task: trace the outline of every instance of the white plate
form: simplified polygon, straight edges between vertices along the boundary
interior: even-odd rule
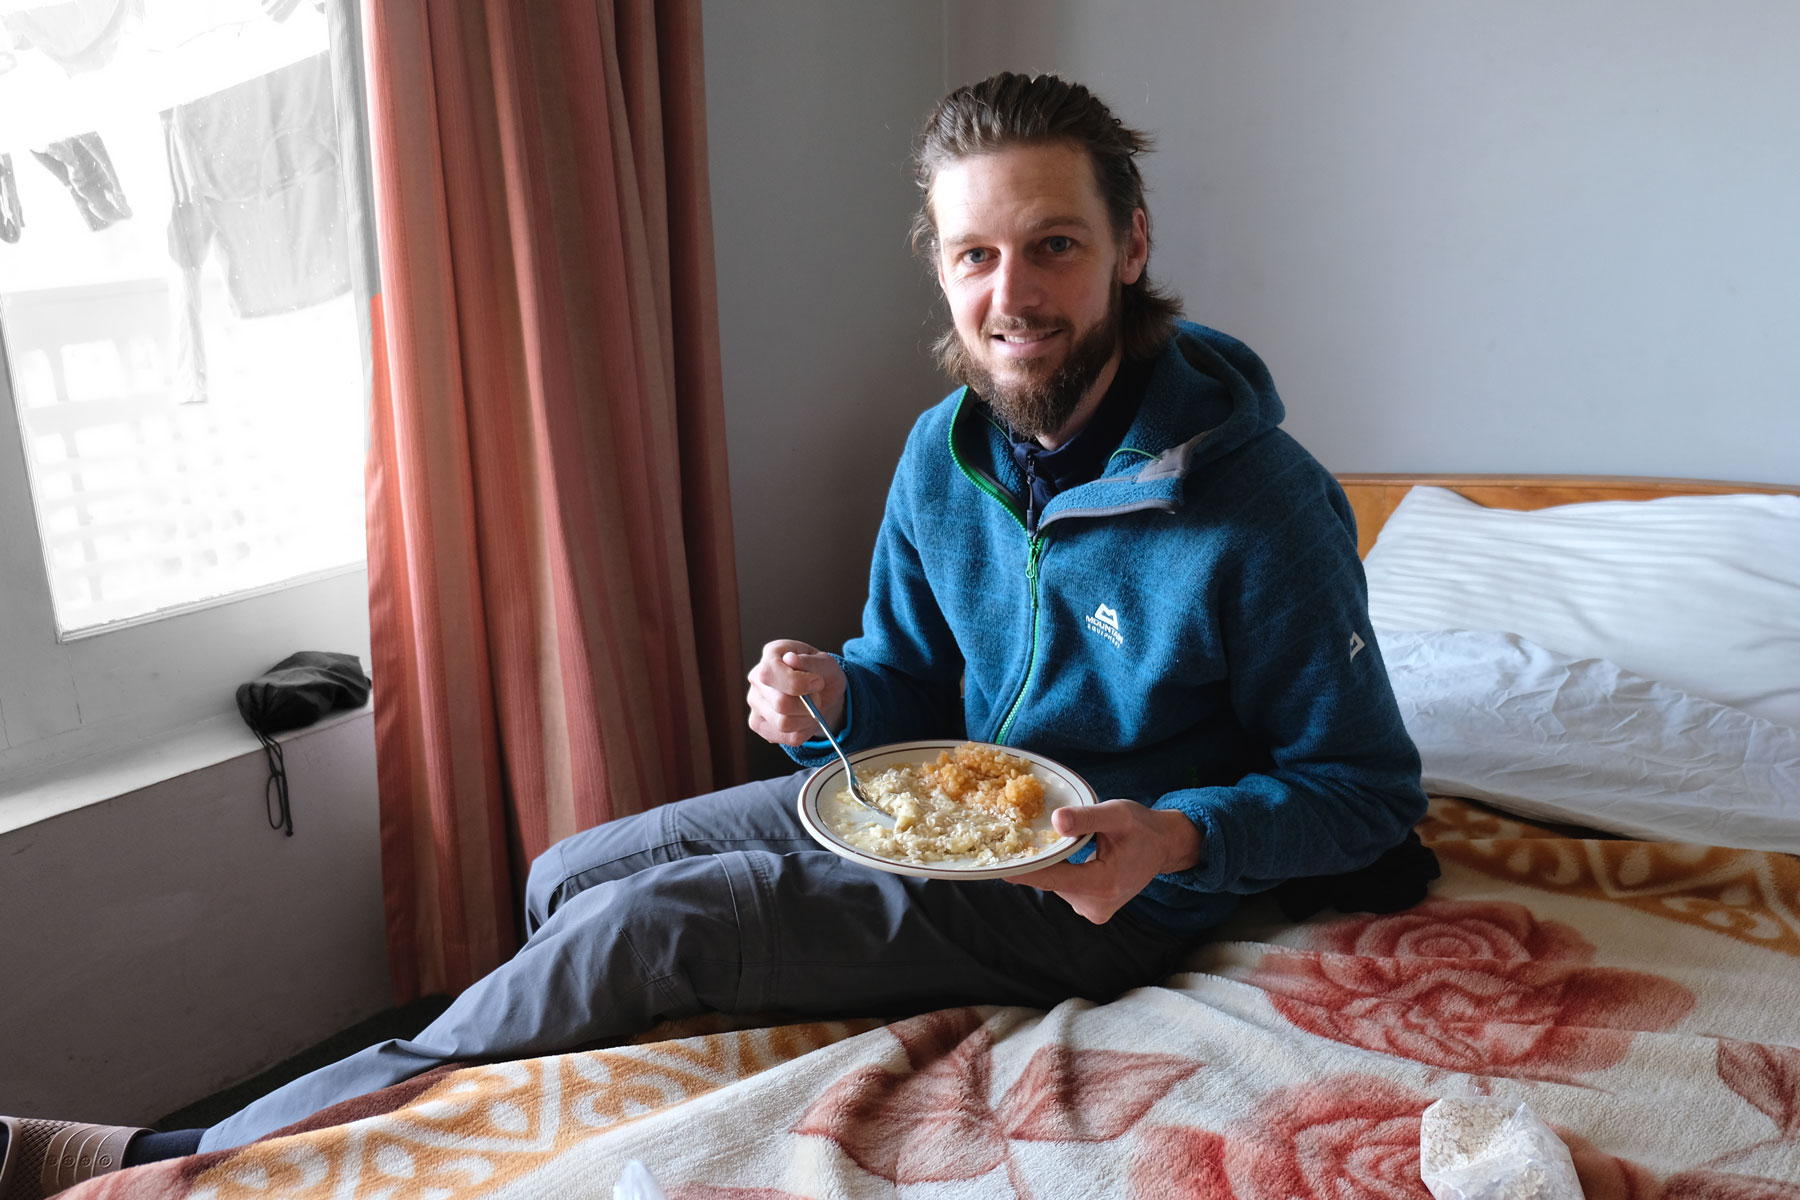
[[[811,836],[827,849],[851,861],[893,873],[930,878],[972,880],[991,879],[1021,875],[1064,860],[1086,843],[1091,835],[1061,838],[1034,855],[992,865],[959,865],[955,858],[925,865],[886,857],[849,844],[829,828],[821,813],[821,806],[836,806],[838,793],[846,789],[844,765],[836,758],[813,773],[804,784],[798,800],[800,818]],[[1028,761],[1033,775],[1045,784],[1044,812],[1031,826],[1036,830],[1051,830],[1050,814],[1059,807],[1095,805],[1098,795],[1081,776],[1058,762],[1026,750],[999,746],[993,748]],[[849,755],[853,766],[881,768],[905,762],[934,762],[939,752],[970,743],[959,740],[924,740],[883,746]],[[850,801],[845,813],[853,818],[860,808]],[[862,819],[874,826],[879,819],[867,814]]]

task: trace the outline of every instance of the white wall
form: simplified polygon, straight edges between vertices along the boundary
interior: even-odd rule
[[[1288,428],[1333,470],[1606,472],[1800,483],[1800,8],[1783,0],[1521,0],[1444,4],[1421,0],[948,0],[948,77],[960,84],[1002,69],[1061,72],[1093,86],[1126,121],[1155,132],[1161,147],[1146,163],[1156,240],[1151,269],[1186,297],[1192,317],[1242,337],[1267,359],[1289,408]]]
[[[371,714],[365,711],[285,738],[295,837],[269,829],[263,810],[265,759],[246,728],[247,751],[229,761],[0,835],[0,1113],[119,1123],[144,1123],[249,1076],[391,1005],[383,936]]]

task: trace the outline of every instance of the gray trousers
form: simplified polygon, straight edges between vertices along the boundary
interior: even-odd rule
[[[807,835],[795,812],[804,772],[675,803],[578,833],[550,848],[531,868],[526,899],[528,940],[515,956],[463,992],[439,1018],[412,1040],[387,1040],[287,1084],[204,1132],[202,1151],[240,1146],[344,1100],[397,1083],[447,1062],[531,1058],[642,1032],[660,1021],[707,1012],[896,1017],[952,1005],[982,1003],[1048,1007],[1073,996],[1103,1001],[1169,974],[1185,947],[1121,914],[1102,927],[1091,924],[1053,894],[1001,881],[948,882],[875,872],[822,849]]]

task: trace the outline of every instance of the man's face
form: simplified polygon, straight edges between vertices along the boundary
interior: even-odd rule
[[[1140,209],[1126,238],[1115,236],[1086,152],[1067,144],[1016,147],[956,160],[938,171],[929,194],[938,237],[938,275],[952,314],[961,353],[952,355],[952,370],[1026,436],[1060,435],[1087,399],[1084,421],[1111,380],[1120,354],[1119,298],[1123,287],[1141,277],[1147,256],[1146,223]]]

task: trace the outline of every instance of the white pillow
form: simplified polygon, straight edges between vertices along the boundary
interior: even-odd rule
[[[1633,675],[1606,661],[1562,656],[1514,635],[1489,632],[1387,632],[1377,637],[1406,726],[1421,753],[1427,791],[1486,801],[1529,818],[1572,823],[1640,838],[1800,853],[1800,731]]]
[[[1574,504],[1526,512],[1485,508],[1443,488],[1417,486],[1408,493],[1384,526],[1366,560],[1371,616],[1377,630],[1489,630],[1510,632],[1575,658],[1601,658],[1690,693],[1800,728],[1800,496],[1742,494]]]

